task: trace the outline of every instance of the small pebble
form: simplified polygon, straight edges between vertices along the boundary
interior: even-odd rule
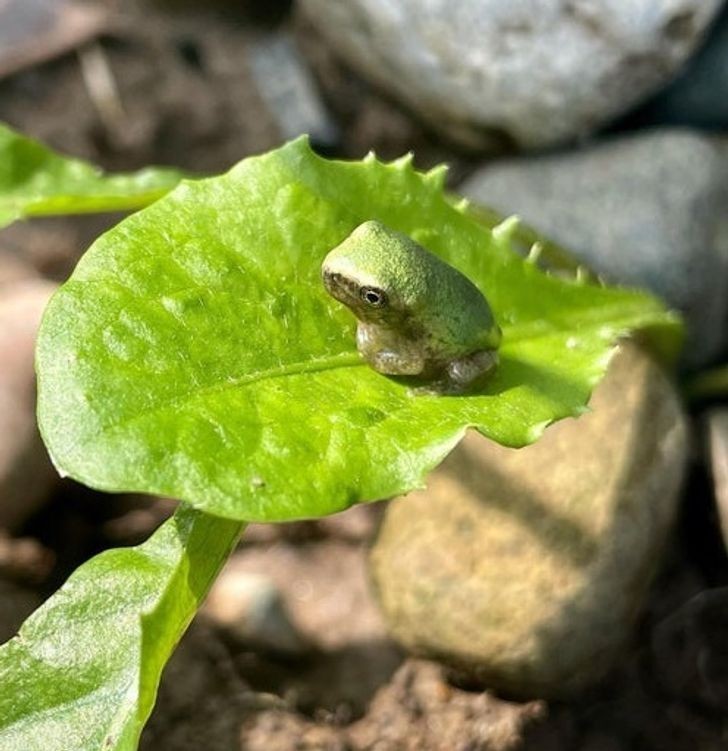
[[[203,613],[241,641],[262,649],[288,655],[300,655],[308,651],[308,645],[291,621],[285,607],[280,593],[272,581],[265,576],[238,571],[233,567],[224,568],[213,586],[203,607]]]

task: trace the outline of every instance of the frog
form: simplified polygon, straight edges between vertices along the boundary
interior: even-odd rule
[[[378,220],[372,219],[361,223],[339,244],[327,253],[321,265],[322,282],[329,295],[347,307],[357,319],[356,344],[361,357],[378,373],[411,381],[415,393],[454,395],[470,392],[483,384],[497,366],[502,333],[485,296],[469,278],[407,235],[392,229]]]

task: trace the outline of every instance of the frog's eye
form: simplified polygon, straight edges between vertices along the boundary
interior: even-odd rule
[[[359,294],[361,299],[369,306],[375,308],[380,308],[386,305],[387,301],[386,293],[382,290],[374,287],[365,286],[360,288]]]

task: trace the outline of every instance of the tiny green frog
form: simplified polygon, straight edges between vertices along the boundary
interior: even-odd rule
[[[387,227],[378,221],[370,220],[360,225],[340,244],[328,253],[322,264],[322,279],[328,293],[349,308],[357,318],[357,348],[365,360],[378,372],[389,375],[411,377],[419,383],[418,391],[439,394],[459,394],[477,386],[498,363],[497,349],[501,341],[501,333],[485,297],[467,277],[408,237]]]

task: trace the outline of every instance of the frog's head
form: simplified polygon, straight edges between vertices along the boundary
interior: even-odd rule
[[[349,307],[359,320],[394,326],[409,314],[417,297],[422,293],[426,280],[422,273],[423,267],[419,255],[426,252],[405,235],[394,231],[377,221],[371,220],[360,225],[340,244],[328,253],[322,264],[322,280],[329,294]]]

